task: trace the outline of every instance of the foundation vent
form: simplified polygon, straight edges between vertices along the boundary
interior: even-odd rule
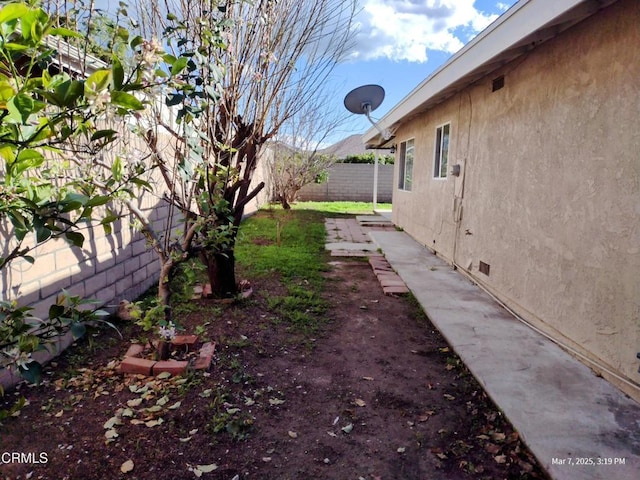
[[[504,75],[503,75],[496,78],[492,81],[492,92],[494,92],[503,88],[505,79],[504,80]]]
[[[490,275],[490,265],[484,262],[480,261],[479,264],[479,271],[484,274],[488,276]]]

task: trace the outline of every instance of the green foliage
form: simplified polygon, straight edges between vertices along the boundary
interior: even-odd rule
[[[142,69],[125,80],[120,59],[113,57],[111,65],[105,63],[83,79],[59,66],[68,62],[52,47],[83,36],[72,28],[61,26],[39,6],[39,1],[26,2],[3,2],[0,15],[0,222],[11,228],[0,257],[0,271],[19,258],[32,264],[36,259],[31,255],[34,248],[52,239],[63,238],[73,247],[83,247],[85,237],[80,230],[100,212],[107,212],[101,221],[106,231],[117,216],[103,208],[140,175],[140,170],[106,172],[100,181],[105,188],[102,193],[89,181],[93,176],[73,175],[74,170],[90,162],[82,162],[83,157],[94,157],[116,138],[116,130],[98,128],[101,120],[129,115],[145,107],[131,92],[144,87]],[[69,331],[77,339],[85,334],[87,324],[102,320],[104,312],[89,308],[91,302],[63,291],[55,304],[50,307],[47,321],[32,317],[30,308],[6,301],[0,303],[0,366],[14,366],[28,381],[39,382],[42,367],[30,357],[34,352],[50,347],[54,338]]]
[[[237,256],[243,267],[249,270],[252,275],[279,275],[287,288],[287,295],[268,298],[269,309],[276,313],[279,321],[285,322],[291,331],[309,336],[316,334],[324,322],[323,314],[328,306],[320,294],[325,283],[322,272],[326,270],[324,215],[311,211],[262,210],[241,224],[241,234],[237,248]],[[280,224],[280,245],[276,242]]]
[[[343,158],[337,160],[337,163],[345,163],[368,164],[375,164],[375,153],[363,153],[365,154],[349,155]],[[394,164],[395,159],[394,155],[380,155],[378,159],[378,163],[382,165],[387,165]]]
[[[20,411],[23,407],[27,405],[27,401],[24,397],[20,397],[10,408],[6,409],[0,409],[0,427],[3,421],[12,416],[18,415]],[[4,393],[0,389],[0,394]]]
[[[367,214],[374,214],[373,205],[371,202],[359,202],[335,201],[333,202],[298,202],[293,208],[296,210],[309,210],[318,212],[324,215],[331,214],[331,215],[342,214],[348,215]],[[377,208],[381,210],[392,210],[392,204],[384,204],[378,203]]]
[[[36,245],[61,236],[74,246],[83,246],[84,236],[78,230],[79,225],[91,220],[96,208],[107,204],[124,179],[105,178],[104,182],[110,185],[111,191],[101,195],[81,178],[69,178],[63,173],[70,168],[67,152],[74,153],[80,145],[83,152],[93,155],[116,139],[116,131],[109,129],[98,129],[96,121],[106,114],[126,115],[143,108],[142,102],[125,90],[138,88],[141,84],[123,82],[119,62],[114,60],[113,67],[97,69],[85,79],[72,78],[66,71],[50,73],[50,67],[56,65],[58,54],[47,42],[56,38],[60,41],[80,34],[66,28],[56,27],[55,19],[49,17],[36,3],[6,3],[0,11],[0,159],[3,163],[0,187],[0,219],[8,219],[13,227],[14,241],[0,260],[0,269],[18,257],[33,261],[28,254],[32,248],[24,243],[30,233],[35,233]],[[115,219],[109,216],[104,225]]]
[[[54,349],[57,338],[70,331],[74,339],[81,338],[85,333],[88,325],[103,324],[115,329],[116,327],[105,319],[109,314],[103,310],[90,308],[96,301],[83,299],[78,296],[71,295],[63,290],[49,310],[49,318],[44,321],[30,315],[32,309],[28,307],[18,307],[16,302],[0,301],[0,366],[15,366],[23,377],[32,383],[39,383],[42,372],[41,364],[31,358],[33,353],[47,349]]]
[[[206,430],[210,433],[216,435],[226,431],[234,440],[240,441],[247,438],[254,424],[254,418],[247,413],[243,413],[241,409],[232,407],[227,402],[227,396],[219,390],[216,395],[210,403],[209,408],[211,417],[206,426]]]
[[[326,270],[324,244],[325,234],[323,214],[311,211],[294,211],[276,210],[268,211],[262,210],[245,221],[241,226],[239,239],[236,251],[238,261],[254,275],[270,275],[276,272],[285,279],[293,281],[299,280],[308,282],[310,287],[321,286],[323,281],[321,272]],[[278,245],[278,230],[280,241]]]

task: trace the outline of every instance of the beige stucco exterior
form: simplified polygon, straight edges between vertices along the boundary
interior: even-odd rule
[[[399,158],[396,162],[392,218],[397,225],[477,281],[522,318],[595,363],[584,361],[632,396],[640,401],[640,363],[635,354],[640,351],[640,49],[640,1],[621,0],[589,17],[564,32],[498,68],[423,113],[403,120],[396,131],[395,144],[415,138],[415,159],[411,192],[397,189]],[[436,128],[446,122],[451,124],[449,165],[460,164],[462,174],[441,179],[432,179]],[[504,87],[492,92],[492,80],[504,74]],[[489,276],[479,271],[480,261],[490,265]]]

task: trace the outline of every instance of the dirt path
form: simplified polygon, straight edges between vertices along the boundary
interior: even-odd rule
[[[367,261],[346,258],[332,262],[327,273],[325,327],[311,340],[277,320],[269,300],[285,292],[276,278],[256,279],[253,299],[236,306],[213,306],[205,300],[193,303],[192,325],[207,323],[208,333],[219,345],[210,374],[195,373],[183,380],[124,377],[115,371],[113,360],[121,357],[129,344],[111,333],[85,354],[86,347],[70,350],[47,373],[48,382],[37,388],[23,386],[16,392],[29,400],[20,417],[7,419],[0,433],[0,452],[46,453],[47,463],[0,465],[0,479],[193,479],[247,480],[326,479],[344,480],[509,479],[546,478],[511,428],[409,297],[385,296]],[[123,463],[132,460],[133,471],[121,473]],[[120,412],[119,424],[104,426]],[[112,429],[118,436],[107,438]]]
[[[286,355],[257,367],[265,379],[270,379],[286,397],[286,405],[268,420],[257,419],[262,428],[250,442],[253,448],[245,452],[254,457],[252,478],[305,479],[400,479],[517,478],[536,477],[530,458],[498,411],[492,407],[475,381],[465,373],[439,334],[435,332],[418,307],[406,298],[384,296],[367,262],[351,259],[332,262],[328,298],[331,303],[331,333],[318,341],[311,356]]]

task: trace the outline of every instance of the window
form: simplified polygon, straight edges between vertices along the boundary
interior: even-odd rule
[[[434,168],[434,178],[447,178],[447,166],[449,150],[450,124],[446,124],[437,128],[436,133],[436,142]]]
[[[400,143],[399,174],[399,179],[398,188],[402,190],[411,191],[412,181],[412,176],[414,156],[414,140],[413,139]]]

